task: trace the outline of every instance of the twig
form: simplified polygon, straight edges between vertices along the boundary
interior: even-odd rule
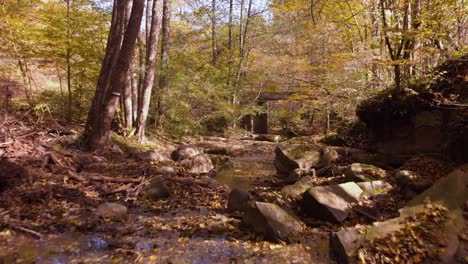
[[[54,153],[50,152],[49,154],[48,152],[48,159],[54,163],[56,165],[60,165],[58,166],[64,167],[61,161],[56,157]]]
[[[124,192],[129,190],[132,189],[132,185],[130,184],[126,184],[128,185],[125,185],[119,188],[106,192],[105,195],[110,195],[115,194],[120,192]]]
[[[0,148],[5,148],[9,146],[14,142],[12,141],[8,141],[6,142],[0,143]]]
[[[68,175],[70,178],[75,180],[78,181],[83,182],[81,181],[86,181],[86,179],[84,177],[72,172],[69,169],[68,171]]]
[[[13,223],[5,222],[6,225],[11,228],[18,231],[22,231],[23,232],[31,235],[37,238],[41,239],[43,236],[43,235],[33,230],[27,228],[12,224]]]

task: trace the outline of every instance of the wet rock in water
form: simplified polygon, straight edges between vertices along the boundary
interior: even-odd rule
[[[281,190],[281,194],[286,198],[293,200],[299,200],[302,196],[309,188],[313,187],[312,177],[308,176],[307,176],[300,179],[295,183],[291,185],[284,186]]]
[[[104,203],[100,205],[99,205],[95,212],[96,215],[102,219],[117,222],[125,222],[127,219],[128,215],[127,211],[127,207],[117,203]]]
[[[181,145],[175,150],[171,153],[171,157],[174,161],[178,161],[190,158],[198,155],[202,153],[201,152],[196,146],[192,145]]]
[[[238,188],[234,188],[229,195],[228,199],[227,210],[230,212],[239,211],[243,211],[248,208],[249,204],[249,202],[253,200],[253,198],[251,194],[247,191],[243,189]]]
[[[205,154],[200,154],[181,161],[180,160],[179,164],[190,172],[192,173],[199,174],[207,173],[214,169],[214,166],[209,155]]]
[[[386,177],[386,171],[382,169],[372,165],[359,163],[353,163],[344,171],[346,178],[347,181],[362,182],[366,181],[370,181],[382,179]]]
[[[177,170],[173,167],[169,166],[162,166],[160,169],[160,173],[164,175],[175,175],[177,174]]]
[[[358,201],[363,191],[358,185],[353,182],[343,183],[344,184],[325,186],[319,186],[310,188],[303,194],[302,205],[306,214],[312,217],[323,220],[333,222],[341,222],[348,217],[350,210],[349,205]]]
[[[153,149],[155,150],[150,150],[143,152],[138,153],[137,156],[137,157],[139,160],[157,162],[162,162],[167,161],[170,159],[167,157],[159,150]]]
[[[275,150],[275,156],[274,165],[279,175],[288,176],[296,169],[307,170],[320,163],[321,159],[321,155],[320,151],[307,146],[301,145],[290,145],[288,146],[277,146]]]
[[[380,194],[384,194],[386,193],[393,188],[388,182],[381,180],[376,180],[378,181],[364,182],[358,182],[357,184],[363,191],[362,197],[369,198]]]
[[[407,170],[398,170],[395,175],[395,179],[399,186],[406,190],[407,194],[409,192],[413,192],[416,194],[418,194],[429,188],[432,184],[431,180],[421,176],[421,175],[413,171]]]
[[[294,216],[290,214],[276,204],[259,202],[255,202],[244,212],[243,222],[252,228],[255,232],[263,235],[268,239],[276,240],[279,239],[292,241],[303,231],[303,224]]]
[[[168,187],[167,186],[163,177],[157,176],[152,178],[147,186],[146,185],[145,192],[145,196],[149,199],[155,201],[169,197],[171,194]]]

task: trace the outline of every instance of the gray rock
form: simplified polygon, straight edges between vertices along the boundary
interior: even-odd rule
[[[153,201],[155,201],[169,197],[171,195],[170,191],[165,182],[164,178],[159,176],[156,176],[151,179],[149,183],[145,188],[145,196],[149,199]]]
[[[179,162],[180,165],[185,168],[190,172],[192,173],[199,174],[207,173],[214,169],[214,166],[208,154],[200,154],[183,160]]]
[[[317,219],[334,222],[341,222],[348,217],[350,211],[349,207],[351,203],[357,202],[363,192],[361,188],[353,182],[343,183],[344,184],[325,186],[319,186],[310,188],[304,193],[302,203],[303,208],[306,214]]]
[[[413,192],[417,194],[418,194],[429,188],[432,184],[432,182],[428,179],[423,177],[419,174],[413,171],[407,170],[398,170],[395,175],[395,179],[399,186],[403,188],[407,192]]]
[[[299,200],[302,196],[309,188],[313,187],[312,177],[308,176],[302,178],[295,183],[291,185],[284,186],[281,190],[281,194],[286,198],[293,200]]]
[[[192,145],[181,145],[175,150],[171,153],[171,157],[174,161],[178,161],[190,158],[195,156],[201,154],[201,152],[196,146]]]
[[[143,152],[138,153],[137,156],[137,157],[139,160],[157,162],[162,162],[167,161],[170,159],[168,157],[163,154],[160,150],[154,149],[155,150],[150,150]]]
[[[238,211],[243,211],[247,209],[249,205],[249,202],[253,200],[253,198],[251,194],[247,191],[243,189],[235,188],[230,192],[228,199],[227,209],[229,212]]]
[[[388,182],[381,180],[376,180],[378,181],[364,182],[360,182],[356,184],[363,190],[363,192],[362,196],[366,198],[369,198],[377,195],[386,193],[393,188]]]
[[[278,174],[286,176],[290,175],[293,171],[297,169],[306,170],[310,169],[314,166],[319,164],[321,160],[321,155],[320,151],[311,148],[303,145],[292,145],[288,146],[277,146],[275,150],[275,156],[274,165],[276,169]]]
[[[114,203],[104,203],[100,205],[99,205],[95,212],[96,215],[101,218],[105,220],[117,222],[124,222],[128,219],[127,207],[124,206],[120,204]]]
[[[382,169],[375,166],[366,164],[358,163],[354,163],[349,166],[348,167],[345,171],[346,180],[349,181],[359,182],[376,180],[383,179],[386,177],[386,171]]]
[[[266,238],[275,240],[279,239],[292,241],[303,231],[303,224],[294,216],[290,214],[277,205],[272,203],[254,202],[245,212],[243,219],[244,223],[252,228],[256,233],[263,234]]]
[[[177,170],[173,167],[169,166],[163,166],[160,168],[160,172],[164,175],[175,175],[177,174]]]
[[[358,246],[360,241],[359,228],[353,227],[349,227],[351,228],[346,228],[337,232],[331,233],[329,243],[330,257],[338,263],[343,264],[353,263],[356,262],[351,259],[351,256],[356,252],[354,252]]]

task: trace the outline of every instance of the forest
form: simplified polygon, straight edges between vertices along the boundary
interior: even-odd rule
[[[463,0],[0,0],[0,263],[363,263],[468,263],[468,3]]]

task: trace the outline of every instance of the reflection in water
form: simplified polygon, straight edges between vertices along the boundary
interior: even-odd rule
[[[264,154],[260,154],[254,157],[242,157],[232,158],[230,166],[223,168],[218,172],[214,178],[220,182],[225,184],[232,188],[236,188],[249,189],[254,181],[260,180],[264,180],[269,179],[274,176],[276,172],[273,163],[273,156]]]
[[[20,260],[24,263],[52,263],[63,264],[68,263],[77,256],[88,257],[93,257],[102,253],[108,248],[108,242],[99,236],[89,236],[81,234],[71,233],[55,236],[51,236],[42,240],[20,239],[11,242],[16,244],[15,250],[6,255],[2,255],[0,252],[0,263],[14,263]]]

